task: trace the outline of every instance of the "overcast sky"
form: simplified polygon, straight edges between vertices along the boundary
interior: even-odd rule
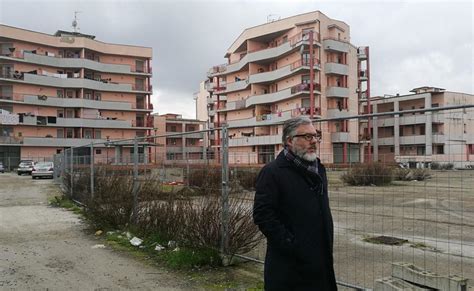
[[[474,40],[473,6],[472,1],[457,2],[453,1],[388,1],[384,2],[362,1],[188,1],[140,0],[128,1],[104,0],[46,1],[0,0],[0,23],[50,34],[59,30],[72,30],[71,24],[75,11],[80,11],[79,22],[80,32],[95,35],[98,40],[106,42],[148,46],[153,48],[153,86],[155,91],[152,98],[155,109],[161,114],[170,112],[182,113],[184,117],[195,118],[194,92],[198,91],[200,81],[205,80],[207,71],[211,66],[226,62],[223,57],[227,49],[245,28],[265,23],[268,16],[285,18],[297,14],[319,10],[331,18],[346,22],[351,28],[351,42],[357,46],[370,46],[371,60],[371,95],[396,94],[407,94],[412,88],[426,85],[439,87],[458,92],[473,93]]]

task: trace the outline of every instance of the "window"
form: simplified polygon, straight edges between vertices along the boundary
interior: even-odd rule
[[[66,132],[66,138],[73,138],[73,129],[67,129]]]
[[[172,132],[176,132],[177,130],[176,126],[175,125],[171,125],[173,126],[170,126],[170,131]]]
[[[57,129],[57,138],[64,138],[64,130],[62,129]]]
[[[92,130],[90,129],[85,129],[84,132],[84,138],[88,139],[92,139]]]
[[[301,83],[304,84],[309,84],[310,82],[310,75],[302,75],[301,79]]]
[[[420,128],[420,135],[425,135],[425,125],[421,125]]]
[[[64,98],[64,94],[63,90],[57,90],[57,97],[60,98]]]
[[[95,133],[95,139],[101,139],[101,130],[96,129],[94,133]]]
[[[84,91],[84,99],[88,99],[88,100],[92,99],[92,92],[90,91]]]
[[[194,146],[196,143],[197,142],[193,139],[189,140],[188,141],[188,146]]]
[[[74,98],[74,91],[68,90],[67,89],[66,94],[67,98]]]
[[[56,154],[61,154],[61,151],[63,150],[59,149],[56,149]]]
[[[135,68],[136,72],[144,72],[144,61],[142,60],[136,60],[135,63]]]
[[[95,152],[95,154],[100,155],[101,153],[101,149],[96,149]]]
[[[94,100],[100,101],[101,99],[101,93],[99,92],[95,92],[94,96]]]
[[[62,118],[64,117],[64,110],[60,109],[62,110],[57,110],[57,117]]]

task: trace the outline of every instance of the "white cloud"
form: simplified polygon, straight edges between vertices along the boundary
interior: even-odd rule
[[[172,89],[160,88],[162,89],[154,90],[151,100],[154,108],[154,113],[164,114],[169,113],[182,114],[183,118],[188,118],[192,119],[196,118],[195,103],[192,93],[190,96],[187,91],[180,91]]]

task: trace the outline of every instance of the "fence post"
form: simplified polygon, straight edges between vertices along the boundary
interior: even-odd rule
[[[91,142],[90,149],[90,183],[91,199],[94,199],[94,162],[95,164],[94,157],[94,147],[93,142]]]
[[[228,201],[229,191],[229,174],[228,170],[229,166],[228,155],[228,145],[229,141],[228,132],[228,128],[225,124],[222,129],[222,151],[221,149],[222,156],[221,163],[222,171],[222,206],[221,229],[221,243],[220,250],[223,257],[223,265],[227,265],[230,263],[227,256],[228,254],[228,245],[229,211],[229,205]]]
[[[133,197],[133,222],[136,223],[138,222],[138,170],[138,161],[139,157],[138,152],[138,140],[136,136],[134,139],[134,145],[133,164],[134,162],[133,169],[133,187],[132,191]]]
[[[73,198],[73,185],[74,181],[73,176],[73,167],[74,163],[73,156],[73,149],[71,146],[70,151],[70,196],[72,200]]]

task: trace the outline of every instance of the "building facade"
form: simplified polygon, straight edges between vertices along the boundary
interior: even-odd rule
[[[410,113],[374,117],[372,121],[371,139],[372,157],[374,161],[403,163],[420,166],[426,166],[433,162],[452,163],[457,167],[463,167],[468,164],[474,164],[474,109],[467,109],[445,110]],[[474,95],[469,94],[445,91],[444,89],[432,87],[421,87],[410,90],[414,94],[371,98],[371,108],[374,113],[392,112],[421,109],[433,109],[458,105],[474,105]],[[367,121],[360,121],[361,132],[367,134]],[[362,100],[360,109],[367,112],[367,100]],[[366,143],[364,151],[367,159],[368,147]]]
[[[168,113],[163,115],[154,115],[155,127],[158,135],[170,135],[168,136],[158,138],[158,144],[164,144],[162,151],[167,157],[160,160],[202,160],[206,158],[206,134],[200,132],[184,134],[184,133],[189,132],[199,131],[203,129],[205,125],[205,121],[201,121],[196,119],[185,119],[179,114]]]
[[[350,41],[350,27],[345,23],[328,17],[319,11],[314,11],[245,29],[225,53],[227,63],[212,67],[209,71],[206,86],[210,94],[208,101],[209,127],[216,128],[227,125],[229,129],[229,158],[231,163],[265,163],[272,159],[282,148],[282,122],[295,116],[304,115],[314,118],[326,118],[341,117],[358,114],[358,102],[362,95],[368,96],[368,48],[356,48]],[[359,127],[357,122],[339,121],[315,123],[322,134],[318,154],[325,163],[339,163],[358,162],[360,154],[359,139]],[[220,146],[219,132],[210,135],[211,146],[218,150]]]
[[[147,47],[113,44],[106,43],[96,40],[94,36],[73,32],[59,31],[52,35],[21,29],[0,24],[0,108],[10,114],[9,122],[0,122],[0,158],[13,157],[23,158],[51,157],[67,147],[86,145],[92,142],[103,142],[149,135],[153,127],[153,121],[150,115],[153,110],[150,102],[152,69],[151,65],[152,49]],[[101,148],[96,149],[97,160],[106,155],[118,160],[130,154],[133,149],[125,146]]]

